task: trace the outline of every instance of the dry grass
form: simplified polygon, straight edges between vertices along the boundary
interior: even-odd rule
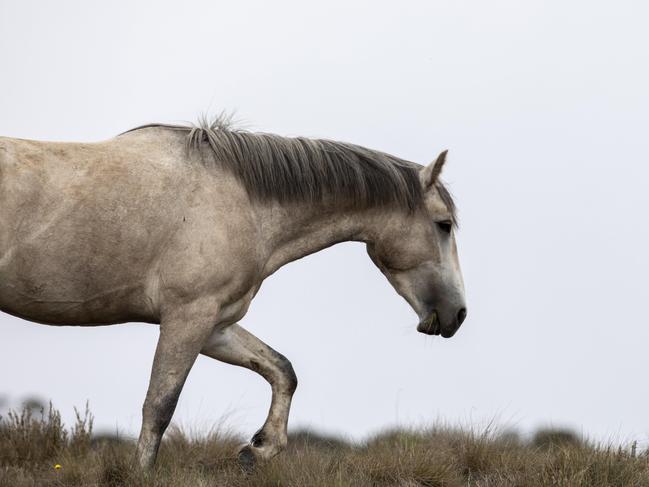
[[[249,474],[242,472],[235,460],[236,447],[242,442],[240,438],[216,431],[197,439],[174,428],[167,434],[154,475],[146,477],[131,463],[135,444],[129,439],[92,436],[92,417],[87,410],[78,416],[73,428],[65,428],[57,411],[51,408],[39,414],[27,409],[19,413],[11,413],[0,422],[0,486],[22,487],[27,486],[275,486],[389,486],[490,487],[581,486],[585,487],[616,486],[622,487],[649,486],[649,459],[646,453],[636,455],[635,451],[588,444],[568,431],[541,430],[529,441],[524,441],[514,433],[501,434],[488,431],[480,433],[443,428],[420,431],[398,430],[378,435],[359,445],[305,431],[293,434],[288,451]]]

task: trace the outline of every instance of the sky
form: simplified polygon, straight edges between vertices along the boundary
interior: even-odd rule
[[[194,121],[200,114],[231,110],[253,130],[336,139],[369,146],[425,165],[446,148],[450,152],[443,177],[456,197],[460,219],[458,244],[467,292],[468,318],[454,339],[428,337],[416,332],[417,317],[369,260],[362,244],[341,244],[286,266],[266,281],[241,324],[292,360],[300,381],[292,411],[290,428],[309,427],[358,439],[390,427],[442,423],[480,428],[492,421],[527,432],[542,426],[567,427],[601,441],[649,443],[648,317],[649,230],[647,226],[649,163],[649,5],[640,1],[355,1],[154,1],[130,2],[0,0],[0,135],[44,140],[100,141],[143,123]],[[130,324],[98,328],[47,327],[0,314],[0,392],[7,408],[31,396],[51,400],[68,421],[88,401],[98,429],[136,436],[158,331],[155,325]],[[254,373],[200,357],[190,375],[173,420],[200,433],[219,423],[249,436],[263,423],[270,400],[270,387]]]

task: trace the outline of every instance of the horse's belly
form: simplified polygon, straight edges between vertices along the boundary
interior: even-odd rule
[[[54,297],[43,296],[45,288],[36,288],[17,285],[4,279],[0,285],[0,311],[31,321],[41,323],[53,325],[69,325],[88,326],[113,324],[133,321],[146,322],[157,322],[155,314],[151,308],[146,304],[146,298],[140,290],[131,288],[110,289],[98,295],[86,297],[72,296],[66,296],[59,293]],[[133,305],[137,301],[142,302],[141,306]]]
[[[131,321],[155,322],[156,318],[152,304],[146,293],[146,288],[143,277],[146,269],[140,269],[139,279],[134,276],[137,269],[124,269],[114,265],[112,269],[103,268],[101,272],[93,272],[93,261],[78,254],[76,258],[65,252],[49,252],[45,249],[25,245],[19,250],[15,248],[6,251],[0,259],[0,310],[31,321],[55,325],[87,325],[110,324]]]
[[[23,294],[19,289],[16,293],[3,291],[3,295],[9,299],[4,300],[0,296],[0,311],[34,322],[53,325],[98,326],[136,321],[143,322],[157,322],[153,314],[143,312],[135,312],[131,309],[124,309],[116,304],[123,299],[119,292],[111,292],[107,299],[95,298],[87,301],[75,299],[65,300],[43,300]]]

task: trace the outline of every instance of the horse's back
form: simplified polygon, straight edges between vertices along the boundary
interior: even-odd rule
[[[1,140],[0,182],[0,310],[36,321],[54,324],[96,324],[135,321],[157,322],[166,294],[187,296],[220,290],[229,297],[247,293],[255,284],[259,269],[249,197],[234,176],[206,162],[199,154],[187,153],[184,136],[173,131],[156,128],[141,130],[100,143],[58,143],[11,139]]]
[[[92,144],[44,142],[4,138],[0,139],[0,281],[0,309],[36,321],[51,323],[85,324],[135,320],[156,321],[147,294],[151,272],[164,244],[179,218],[180,199],[179,186],[184,175],[171,143],[164,153],[140,137],[126,137]]]

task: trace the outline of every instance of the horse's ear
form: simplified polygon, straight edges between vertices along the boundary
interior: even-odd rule
[[[431,163],[420,171],[420,179],[423,189],[427,190],[435,183],[439,176],[442,170],[445,163],[448,150],[445,150],[439,155],[435,161]]]

